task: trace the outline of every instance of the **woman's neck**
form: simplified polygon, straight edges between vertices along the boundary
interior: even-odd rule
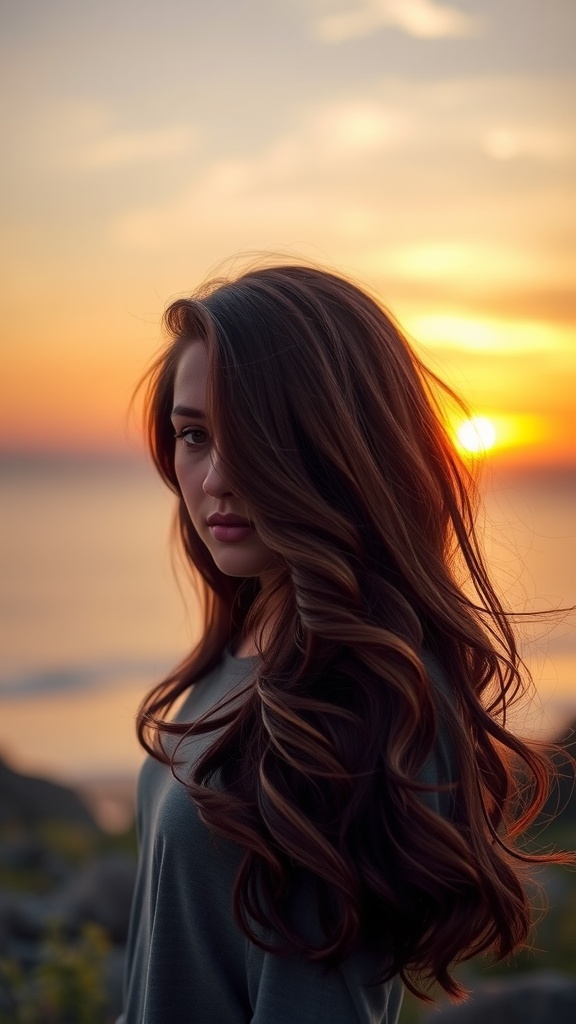
[[[260,578],[262,593],[266,591],[266,613],[263,621],[253,629],[237,638],[233,651],[234,657],[241,658],[258,656],[266,648],[274,628],[280,617],[281,611],[281,592],[275,584],[278,577],[278,570],[274,568],[262,574]]]
[[[238,644],[234,648],[233,653],[235,658],[244,658],[253,657],[258,655],[254,636],[253,634],[248,636],[239,638]]]

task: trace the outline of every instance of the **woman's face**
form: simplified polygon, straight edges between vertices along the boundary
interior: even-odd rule
[[[206,350],[202,341],[192,341],[181,357],[175,375],[172,421],[177,438],[175,449],[175,472],[188,513],[195,529],[210,552],[218,568],[226,575],[244,577],[259,577],[272,566],[274,555],[259,537],[251,523],[246,504],[235,496],[226,479],[214,445],[214,440],[206,413],[206,390],[208,367]]]

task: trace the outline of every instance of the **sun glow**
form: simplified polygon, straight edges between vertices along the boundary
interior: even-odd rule
[[[450,433],[458,450],[465,455],[476,459],[496,455],[500,456],[513,451],[516,458],[523,458],[522,454],[533,453],[551,440],[551,427],[545,418],[517,412],[506,413],[491,409],[483,413],[464,418],[454,411],[446,416]]]
[[[495,447],[498,437],[496,426],[492,420],[484,416],[473,416],[461,422],[456,431],[459,446],[467,453],[477,455],[483,455]]]
[[[476,318],[446,312],[427,315],[403,316],[403,323],[410,335],[425,346],[445,348],[455,348],[461,351],[500,355],[525,355],[532,352],[572,351],[573,337],[569,329],[545,322],[502,319],[486,317]]]

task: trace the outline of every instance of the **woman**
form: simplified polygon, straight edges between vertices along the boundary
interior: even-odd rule
[[[201,640],[190,656],[145,698],[138,716],[139,737],[149,754],[139,788],[140,866],[129,940],[125,1024],[247,1024],[393,1024],[398,1018],[403,982],[420,995],[435,981],[453,998],[463,995],[450,966],[486,949],[504,958],[526,938],[531,914],[521,877],[531,858],[514,843],[537,814],[548,792],[548,761],[506,730],[506,709],[523,688],[513,631],[490,583],[475,535],[473,486],[442,425],[437,400],[443,386],[420,362],[394,323],[373,299],[344,279],[318,269],[281,265],[249,271],[233,282],[218,281],[195,298],[175,301],[165,315],[170,343],[150,372],[148,398],[149,439],[156,468],[178,498],[177,531],[201,591],[204,620]]]

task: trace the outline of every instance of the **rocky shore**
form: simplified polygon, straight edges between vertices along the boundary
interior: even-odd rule
[[[115,835],[103,829],[93,811],[99,807],[94,787],[78,791],[48,780],[19,774],[0,759],[0,1024],[113,1024],[121,1008],[122,971],[136,864],[136,846],[133,826]],[[533,950],[522,953],[512,965],[487,970],[485,964],[474,961],[465,967],[462,981],[474,992],[469,1003],[460,1007],[445,1007],[428,1017],[425,1007],[406,998],[400,1024],[419,1024],[425,1020],[472,1024],[489,1020],[494,1024],[567,1024],[576,1019],[576,876],[564,869],[545,869],[539,878],[549,910],[537,927]],[[576,794],[567,759],[558,761],[562,776],[557,793],[545,809],[541,825],[552,818],[554,823],[538,836],[538,845],[551,844],[576,850]],[[112,795],[122,810],[115,820],[128,822],[130,791],[118,786]],[[563,745],[574,753],[574,741],[568,738]]]
[[[74,790],[48,780],[18,774],[0,759],[0,1023],[86,1021],[92,1024],[109,1024],[120,1013],[123,963],[136,862],[136,853],[133,829],[116,836],[102,830],[84,798]]]

